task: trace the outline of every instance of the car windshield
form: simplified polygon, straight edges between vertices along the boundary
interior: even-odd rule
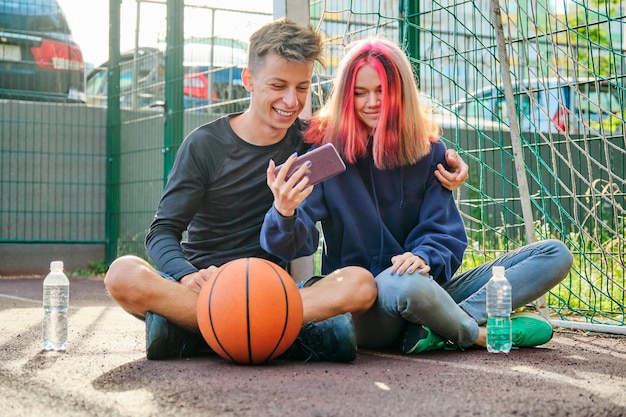
[[[59,6],[55,0],[33,0],[26,2],[23,0],[0,0],[0,30],[6,29],[29,32],[55,32],[65,34],[70,34],[70,29]]]

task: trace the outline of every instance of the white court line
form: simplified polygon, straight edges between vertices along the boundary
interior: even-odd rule
[[[567,339],[559,339],[557,343],[570,346],[579,346],[584,343],[584,349],[591,351],[624,359],[626,359],[626,354],[618,352],[617,351],[605,348],[596,344],[589,343],[582,340],[578,340],[574,341]]]
[[[41,304],[42,302],[42,300],[41,299],[37,300],[16,296],[9,295],[5,294],[0,294],[0,298],[12,299],[13,300],[29,302],[36,304]]]
[[[618,406],[626,406],[626,378],[618,377],[614,375],[610,376],[603,374],[580,371],[574,371],[576,378],[557,373],[545,371],[528,366],[514,366],[509,369],[503,369],[486,366],[449,362],[437,360],[417,358],[416,356],[387,354],[379,352],[367,351],[358,351],[371,356],[377,356],[397,360],[403,360],[413,362],[434,364],[444,366],[502,375],[510,375],[514,376],[529,375],[544,380],[548,381],[553,384],[570,385],[598,396]]]
[[[42,299],[33,299],[16,296],[4,294],[0,294],[0,299],[3,298],[11,300],[21,301],[30,303],[42,306]],[[71,305],[71,298],[70,300],[70,304],[69,308],[70,310],[82,308],[75,306]]]
[[[575,378],[561,374],[539,370],[526,366],[518,366],[513,369],[526,374],[532,375],[555,382],[568,384],[590,392],[619,406],[626,406],[626,379],[614,375],[609,378],[605,375],[601,374],[574,370]]]
[[[462,369],[472,370],[504,375],[512,375],[519,376],[519,372],[511,370],[485,366],[450,362],[438,360],[420,358],[414,355],[390,354],[372,351],[359,350],[359,353],[363,353],[372,356],[377,356],[389,359],[410,361],[411,362],[426,363],[446,366],[450,366]]]

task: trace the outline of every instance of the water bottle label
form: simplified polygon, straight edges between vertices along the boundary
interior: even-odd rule
[[[45,285],[44,288],[44,308],[49,309],[60,309],[67,308],[69,295],[69,290],[68,286]]]

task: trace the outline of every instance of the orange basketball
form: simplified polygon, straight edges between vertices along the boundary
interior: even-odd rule
[[[294,280],[284,269],[272,262],[258,258],[241,258],[229,262],[221,266],[202,287],[197,304],[197,315],[200,331],[210,347],[223,358],[242,364],[259,364],[275,358],[285,352],[297,337],[302,325],[303,309],[301,296]]]

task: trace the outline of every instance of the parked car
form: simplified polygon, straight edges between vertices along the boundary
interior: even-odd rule
[[[164,63],[162,54],[157,48],[140,48],[136,51],[128,51],[120,55],[120,104],[122,108],[145,108],[150,106],[154,101],[163,99],[164,89]],[[108,61],[95,68],[87,75],[86,88],[87,104],[98,107],[106,107],[108,86],[107,81]]]
[[[574,134],[587,133],[597,133],[612,134],[624,132],[624,105],[621,101],[617,88],[606,82],[591,78],[577,79],[550,78],[546,80],[534,79],[514,83],[513,88],[521,131],[553,132]],[[500,120],[510,127],[503,87],[499,85],[485,88],[472,93],[451,107],[452,111],[464,118],[472,118],[493,121]]]
[[[185,57],[183,79],[184,108],[203,110],[209,105],[220,104],[219,108],[213,107],[214,112],[225,112],[236,111],[246,107],[247,92],[241,82],[242,62],[245,63],[245,52],[236,57],[230,48],[221,46],[215,48],[217,53],[222,52],[228,56],[224,59],[213,58],[213,66],[209,65],[210,58],[204,54],[199,54],[197,45],[185,46]],[[120,107],[127,109],[151,109],[158,103],[162,103],[165,95],[165,62],[163,53],[160,49],[152,47],[144,47],[122,53],[120,57]],[[107,105],[107,73],[109,64],[107,60],[88,74],[86,83],[87,101],[89,105],[103,107]],[[213,80],[209,86],[209,79]]]
[[[56,0],[0,0],[0,97],[12,99],[69,102],[85,102],[85,66],[81,49],[74,41],[63,12]]]

